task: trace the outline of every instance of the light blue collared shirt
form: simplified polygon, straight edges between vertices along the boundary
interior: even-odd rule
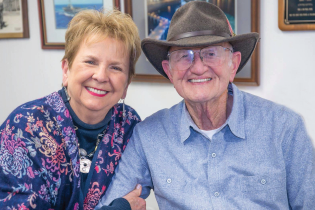
[[[98,207],[109,203],[115,198],[124,196],[133,189],[139,183],[143,186],[142,197],[147,197],[153,188],[160,210],[207,210],[211,209],[224,210],[244,209],[253,210],[268,209],[273,210],[300,209],[315,210],[315,154],[313,145],[307,134],[303,121],[300,116],[285,107],[241,91],[233,83],[232,87],[234,96],[232,111],[223,128],[213,136],[212,140],[201,134],[200,129],[190,120],[183,101],[169,109],[159,111],[138,124],[117,168],[111,184],[106,194],[102,199]]]

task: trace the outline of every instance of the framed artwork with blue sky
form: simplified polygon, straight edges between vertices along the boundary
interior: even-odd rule
[[[115,7],[120,9],[120,2],[123,0],[38,0],[39,13],[41,36],[42,49],[64,49],[65,39],[65,34],[68,24],[75,14],[83,10],[88,9],[92,9],[99,10],[103,8],[107,9],[111,9]]]

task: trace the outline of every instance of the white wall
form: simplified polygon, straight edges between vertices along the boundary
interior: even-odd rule
[[[261,15],[260,19],[261,29],[261,52],[261,76],[261,85],[258,87],[239,87],[243,90],[287,106],[294,110],[303,116],[309,133],[315,144],[315,106],[314,85],[313,81],[315,77],[314,61],[315,61],[315,31],[302,31],[284,32],[278,29],[278,2],[274,0],[261,0]],[[62,50],[42,50],[40,44],[40,35],[37,0],[29,0],[28,5],[30,28],[30,39],[4,40],[0,40],[0,122],[3,122],[9,113],[20,104],[33,99],[41,97],[61,88],[61,61],[64,51]],[[134,107],[143,119],[152,113],[160,109],[171,106],[181,100],[172,85],[168,84],[161,84],[139,83],[134,82],[130,86],[126,100],[126,103]]]

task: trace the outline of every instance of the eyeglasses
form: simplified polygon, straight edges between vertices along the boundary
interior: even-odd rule
[[[170,68],[173,69],[183,71],[181,70],[186,70],[191,67],[195,59],[195,53],[199,53],[200,58],[203,63],[208,66],[213,67],[219,66],[223,64],[226,58],[226,56],[224,56],[225,51],[228,50],[233,53],[233,52],[234,51],[229,48],[224,47],[220,46],[210,46],[197,50],[193,50],[185,49],[177,50],[168,53]]]

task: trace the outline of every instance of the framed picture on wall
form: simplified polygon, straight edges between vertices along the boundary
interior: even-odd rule
[[[278,0],[278,23],[279,29],[284,31],[303,30],[315,30],[315,0],[309,0],[305,1],[297,0]]]
[[[88,9],[94,9],[99,10],[103,8],[116,8],[120,9],[122,0],[38,0],[39,16],[40,23],[41,41],[42,49],[64,49],[65,45],[65,35],[66,29],[68,24],[75,14],[83,10]]]
[[[0,38],[2,39],[13,38],[29,38],[29,32],[28,15],[27,0],[0,0]]]
[[[167,35],[169,25],[173,14],[179,7],[191,0],[124,0],[125,12],[129,13],[133,18],[138,27],[141,39],[148,37],[165,40]],[[236,34],[242,34],[252,32],[259,32],[259,0],[208,0],[206,1],[215,4],[221,8],[225,13],[230,22],[233,29]],[[243,85],[259,85],[259,44],[258,44],[251,58],[241,72],[236,75],[235,83]],[[153,67],[145,57],[142,53],[136,67],[136,74],[133,81],[148,82],[169,82],[169,80],[160,75]]]

